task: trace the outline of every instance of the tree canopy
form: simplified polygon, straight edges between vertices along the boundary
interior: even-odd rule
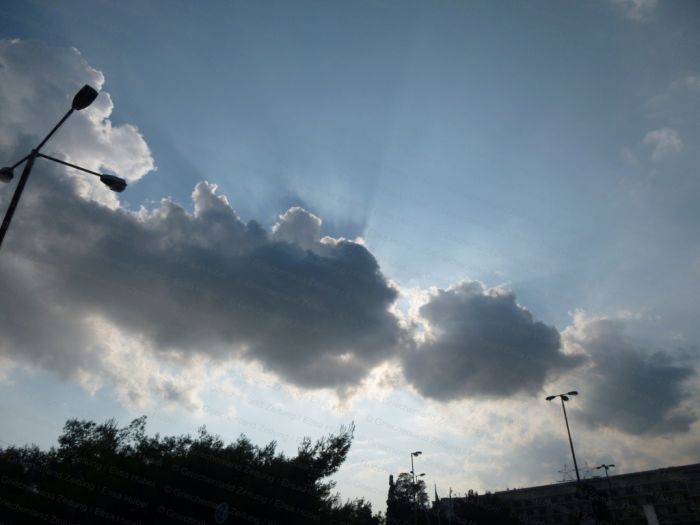
[[[396,481],[390,476],[386,518],[388,524],[393,525],[397,525],[405,523],[413,523],[418,515],[424,516],[427,512],[429,503],[429,499],[426,490],[425,482],[419,478],[414,482],[412,475],[409,473],[400,473]]]
[[[11,447],[0,450],[0,515],[9,523],[136,524],[184,523],[188,524],[233,523],[270,524],[327,523],[369,525],[380,523],[380,518],[372,514],[371,504],[362,499],[341,503],[339,496],[333,493],[334,482],[327,478],[338,470],[346,458],[353,439],[354,424],[317,441],[306,438],[299,445],[296,455],[288,457],[277,451],[275,441],[259,448],[243,435],[229,445],[202,427],[195,436],[147,436],[145,415],[120,428],[113,419],[101,424],[73,419],[66,422],[57,447],[44,451],[35,446]]]

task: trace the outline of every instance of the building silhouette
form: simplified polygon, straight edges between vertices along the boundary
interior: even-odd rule
[[[521,523],[559,525],[573,523],[614,523],[620,525],[653,525],[657,524],[680,525],[700,524],[700,463],[611,476],[607,480],[604,476],[584,480],[579,487],[574,481],[494,492],[491,496],[507,506]],[[454,508],[454,501],[444,498],[433,503],[444,512]]]

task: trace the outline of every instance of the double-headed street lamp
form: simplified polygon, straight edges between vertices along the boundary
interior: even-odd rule
[[[11,166],[0,168],[0,182],[10,182],[14,176],[14,169],[26,161],[24,168],[0,228],[0,246],[1,246],[30,173],[36,158],[40,157],[99,177],[101,182],[114,192],[121,192],[126,188],[127,184],[125,180],[117,176],[98,173],[44,154],[40,153],[41,149],[52,136],[74,111],[79,111],[86,108],[92,104],[98,95],[97,91],[89,85],[84,85],[73,98],[71,108],[60,120],[42,141],[26,156]]]
[[[420,456],[422,453],[422,451],[414,451],[416,452],[411,452],[410,456],[411,462],[411,474],[413,478],[413,482],[415,486],[416,483],[416,477],[414,469],[414,462],[413,458],[416,457]]]
[[[610,496],[612,494],[611,487],[610,479],[609,478],[608,471],[610,468],[614,468],[616,466],[613,464],[603,464],[594,468],[599,469],[605,469],[605,473],[609,492]]]
[[[569,426],[568,419],[564,403],[569,400],[569,396],[574,396],[578,395],[578,391],[570,391],[565,394],[561,394],[553,395],[546,397],[546,401],[551,401],[556,398],[559,397],[561,400],[562,407],[564,414],[568,436],[572,455],[577,479],[577,483],[581,484],[580,483],[580,477],[575,454]]]
[[[613,520],[613,523],[616,522],[615,517],[615,512],[613,509],[612,499],[613,501],[611,483],[609,478],[608,471],[610,468],[614,468],[616,466],[613,464],[602,464],[594,468],[599,469],[605,469],[605,472],[608,489],[608,499],[610,512]]]
[[[414,510],[414,525],[417,519],[418,495],[417,491],[418,487],[417,482],[417,477],[425,476],[425,472],[417,476],[416,477],[414,466],[414,457],[419,457],[422,453],[422,451],[415,451],[410,453],[411,465],[411,473],[413,481],[413,488]]]

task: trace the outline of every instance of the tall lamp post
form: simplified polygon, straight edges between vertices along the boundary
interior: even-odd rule
[[[0,248],[4,239],[21,196],[37,156],[99,177],[102,183],[114,192],[121,192],[126,188],[127,184],[125,180],[117,176],[98,173],[76,165],[40,153],[41,149],[46,143],[74,111],[79,111],[86,108],[93,103],[98,95],[97,91],[89,85],[84,85],[74,97],[70,109],[60,120],[42,141],[26,156],[11,166],[0,168],[0,182],[10,182],[14,176],[14,169],[26,162],[22,173],[3,220],[0,230]]]
[[[594,468],[599,469],[605,469],[605,473],[608,487],[608,490],[611,497],[612,494],[611,485],[608,473],[609,468],[613,468],[616,466],[613,464],[603,464]]]
[[[414,469],[414,459],[412,458],[420,456],[422,453],[422,451],[414,451],[416,452],[411,452],[410,456],[411,462],[411,473],[413,478],[413,482],[415,486],[416,481],[416,477]]]
[[[419,457],[422,453],[422,451],[415,451],[410,453],[411,465],[411,472],[413,483],[413,489],[414,509],[413,513],[414,517],[414,525],[417,520],[417,483],[415,471],[414,466],[414,457]],[[419,475],[424,477],[424,474]]]
[[[608,497],[609,509],[612,519],[613,523],[616,523],[616,519],[615,514],[613,503],[611,483],[609,478],[608,471],[610,468],[614,468],[616,466],[613,464],[602,464],[594,468],[599,469],[605,469],[605,472],[608,489]]]
[[[550,401],[558,397],[560,398],[565,419],[568,436],[569,441],[573,460],[577,479],[577,483],[580,484],[580,477],[575,454],[569,426],[568,419],[565,407],[565,401],[569,401],[569,396],[574,396],[578,395],[578,391],[571,391],[564,394],[560,394],[547,396],[545,400]]]

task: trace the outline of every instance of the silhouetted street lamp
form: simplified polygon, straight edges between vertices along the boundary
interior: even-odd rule
[[[577,464],[572,440],[566,411],[564,402],[569,400],[569,396],[573,396],[578,395],[578,391],[571,391],[564,394],[553,395],[546,397],[546,401],[551,401],[557,397],[561,398],[562,407],[564,414],[568,436],[572,455],[577,479],[577,483],[580,484],[580,479],[579,472]]]
[[[414,459],[413,461],[414,456],[417,457],[421,455],[423,451],[415,451],[410,454],[411,464],[411,472],[413,479],[414,486],[416,482],[416,476],[414,470]]]
[[[414,466],[414,457],[417,457],[421,455],[423,451],[415,451],[410,453],[411,465],[411,473],[413,480],[413,488],[414,510],[414,524],[416,523],[417,517],[417,508],[418,504],[417,497],[417,483],[415,471]],[[424,473],[419,476],[424,476]]]
[[[41,149],[45,144],[74,111],[79,111],[86,108],[93,103],[98,95],[97,91],[89,85],[84,85],[73,98],[71,108],[60,120],[42,141],[26,156],[12,166],[0,168],[0,181],[7,183],[14,177],[14,169],[23,163],[26,162],[21,176],[0,227],[0,246],[1,246],[34,163],[37,157],[41,157],[99,177],[102,183],[114,192],[121,192],[126,188],[127,184],[125,180],[117,176],[98,173],[87,169],[40,153]]]
[[[610,468],[614,468],[616,466],[613,464],[603,464],[594,468],[599,469],[605,469],[606,478],[608,489],[608,498],[609,508],[612,518],[614,524],[616,522],[615,513],[612,501],[612,492],[611,483],[609,478],[608,471]]]
[[[616,466],[613,464],[603,464],[594,468],[599,469],[605,469],[605,473],[609,492],[610,496],[612,495],[611,486],[611,484],[609,478],[608,471],[610,468],[614,468]]]

